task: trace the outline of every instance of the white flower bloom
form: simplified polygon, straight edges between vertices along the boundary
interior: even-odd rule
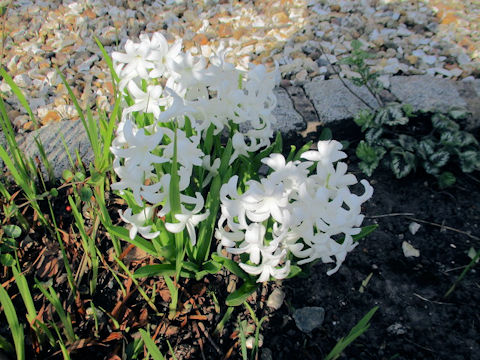
[[[318,151],[308,151],[302,154],[300,157],[312,161],[316,161],[320,162],[323,166],[331,164],[341,159],[348,157],[344,152],[340,151],[343,147],[341,143],[337,141],[333,140],[327,140],[323,141],[319,141],[317,144]]]
[[[238,265],[246,272],[253,275],[260,275],[256,282],[264,282],[269,280],[270,276],[274,277],[276,279],[283,279],[287,277],[290,272],[290,260],[286,261],[286,262],[282,268],[277,268],[286,256],[286,251],[284,250],[278,254],[262,254],[262,263],[258,266],[253,266],[242,263]]]
[[[125,165],[132,168],[132,170],[137,167],[145,170],[155,163],[163,163],[168,161],[168,159],[151,153],[161,143],[164,133],[161,128],[155,133],[151,135],[146,135],[144,128],[137,129],[129,118],[123,123],[122,132],[122,137],[124,138],[127,149],[122,146],[113,146],[110,148],[112,153],[118,157],[125,158],[126,160]]]
[[[145,223],[152,218],[153,212],[153,207],[145,207],[140,213],[132,215],[132,210],[133,209],[129,208],[122,213],[119,209],[119,215],[123,221],[131,225],[130,229],[129,234],[130,239],[133,240],[138,233],[143,237],[147,239],[152,239],[158,236],[160,233],[159,231],[151,233],[152,226],[144,226]]]
[[[136,82],[131,81],[128,85],[129,92],[133,96],[135,104],[124,110],[127,112],[140,111],[146,113],[152,113],[156,119],[159,117],[161,112],[160,108],[168,105],[170,101],[168,98],[161,97],[163,90],[161,86],[157,85],[148,85],[146,92],[142,91],[135,83]]]
[[[211,182],[212,178],[218,175],[218,171],[220,167],[221,162],[220,158],[215,159],[213,163],[211,165],[210,162],[210,155],[205,155],[202,161],[202,165],[204,169],[208,171],[208,173],[203,182],[202,186],[203,188],[205,187]]]
[[[125,45],[126,53],[116,52],[112,52],[112,58],[118,66],[116,66],[118,75],[121,79],[119,86],[121,91],[124,89],[128,82],[138,76],[143,79],[148,79],[149,77],[148,71],[154,68],[153,62],[149,60],[150,52],[151,50],[149,44],[143,41],[140,43],[135,43],[128,39]]]
[[[188,202],[195,205],[194,209],[190,211],[185,208],[182,203],[182,211],[180,214],[176,214],[175,217],[179,222],[177,223],[165,223],[165,226],[168,231],[174,233],[178,233],[184,230],[186,226],[190,238],[191,244],[194,245],[196,244],[196,236],[195,227],[202,221],[206,219],[209,215],[209,210],[207,209],[205,213],[201,214],[197,214],[204,208],[204,200],[200,193],[196,192],[196,198],[189,198]]]

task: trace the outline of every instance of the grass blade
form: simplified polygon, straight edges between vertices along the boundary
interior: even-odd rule
[[[152,357],[155,360],[165,360],[159,349],[156,345],[152,338],[150,337],[149,333],[142,329],[139,330],[139,331],[142,338],[149,353]]]
[[[34,116],[32,111],[25,97],[20,89],[13,80],[8,74],[3,67],[1,68],[0,69],[0,74],[10,87],[15,95],[18,99],[20,103],[24,108],[27,112],[36,129],[38,129],[39,126],[37,121]]]
[[[358,322],[356,326],[354,326],[346,337],[340,339],[330,353],[326,356],[324,360],[333,360],[338,358],[347,346],[351,344],[355,340],[366,331],[367,331],[370,325],[369,322],[375,313],[378,309],[378,306],[375,306]]]
[[[55,291],[52,286],[48,286],[48,292],[43,286],[36,278],[35,280],[36,286],[43,294],[52,305],[55,309],[64,327],[64,332],[68,340],[72,343],[77,339],[73,329],[72,320],[71,322],[70,314],[66,313],[58,296],[58,295]]]
[[[14,306],[6,290],[0,284],[0,304],[2,305],[4,314],[5,314],[10,331],[14,342],[17,360],[25,360],[24,330],[22,326],[19,322]]]

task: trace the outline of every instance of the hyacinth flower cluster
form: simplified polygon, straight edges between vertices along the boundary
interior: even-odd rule
[[[321,259],[324,263],[336,261],[336,267],[327,273],[335,272],[355,245],[353,236],[359,234],[363,217],[360,213],[362,203],[370,198],[373,191],[367,181],[361,180],[366,192],[360,196],[350,193],[349,186],[357,183],[356,177],[347,173],[347,164],[338,161],[346,157],[337,141],[319,142],[317,150],[298,152],[298,160],[288,161],[280,154],[272,152],[281,150],[277,139],[272,145],[274,117],[271,112],[277,104],[273,90],[279,80],[278,71],[268,72],[264,65],[251,65],[249,69],[237,68],[225,60],[228,49],[218,48],[210,57],[182,51],[181,41],[169,44],[159,32],[150,36],[142,35],[138,43],[127,40],[124,52],[112,52],[112,59],[118,78],[118,88],[123,96],[123,110],[111,148],[114,155],[113,168],[119,180],[111,185],[126,201],[128,208],[120,213],[121,218],[128,226],[128,239],[151,250],[145,239],[153,244],[158,256],[174,266],[176,277],[182,273],[197,277],[205,272],[214,273],[223,265],[234,271],[235,267],[226,265],[221,259],[233,258],[244,272],[258,282],[290,276],[292,267]],[[271,168],[271,173],[263,179],[258,178],[258,169],[262,163]],[[217,255],[209,260],[213,242],[218,242]],[[162,250],[174,247],[173,257]]]
[[[209,215],[209,211],[204,209],[204,199],[201,192],[218,172],[220,159],[204,153],[199,144],[208,137],[219,136],[227,130],[232,134],[233,153],[229,160],[230,165],[240,154],[245,156],[269,145],[273,134],[272,125],[275,119],[271,113],[276,104],[276,99],[272,91],[278,79],[277,72],[267,72],[265,65],[253,66],[247,71],[238,69],[225,61],[226,50],[220,49],[211,57],[195,56],[188,52],[182,52],[182,43],[177,41],[171,46],[159,32],[150,37],[141,34],[139,44],[127,39],[124,52],[113,52],[112,56],[119,79],[119,90],[126,95],[126,105],[110,151],[115,155],[114,170],[120,180],[111,187],[124,193],[128,191],[135,201],[135,210],[130,208],[121,215],[123,220],[137,230],[130,233],[132,239],[137,233],[147,239],[155,238],[159,232],[151,231],[153,226],[145,225],[153,216],[153,207],[159,208],[156,216],[163,217],[171,212],[169,193],[172,175],[167,172],[177,146],[177,155],[181,212],[175,215],[176,223],[166,223],[166,229],[171,232],[181,232],[186,226],[192,245],[196,243],[195,226]],[[193,167],[202,167],[206,175],[196,193],[188,194],[192,180]],[[240,133],[240,127],[247,130]]]
[[[258,282],[268,281],[271,277],[281,280],[289,275],[292,259],[298,266],[319,259],[325,263],[336,262],[336,266],[327,272],[328,276],[335,273],[344,261],[347,254],[357,245],[352,236],[360,234],[360,226],[364,217],[361,213],[361,205],[373,195],[373,189],[365,179],[361,181],[365,192],[360,196],[350,193],[349,186],[357,183],[356,176],[347,173],[347,165],[339,160],[346,158],[346,154],[341,151],[342,145],[335,141],[319,141],[317,151],[307,151],[301,155],[302,160],[286,162],[284,156],[274,153],[261,161],[273,170],[269,175],[259,181],[251,180],[247,182],[247,189],[240,195],[238,191],[237,183],[238,178],[234,176],[221,188],[221,215],[215,237],[220,241],[218,252],[224,249],[229,253],[236,255],[249,255],[239,265],[246,272],[258,276]],[[315,169],[311,176],[309,170],[313,165]]]

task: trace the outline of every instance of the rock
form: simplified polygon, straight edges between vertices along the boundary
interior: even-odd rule
[[[282,306],[284,298],[285,298],[285,294],[281,289],[277,288],[270,295],[267,300],[267,306],[275,310],[277,310]]]
[[[342,83],[339,78],[328,80],[317,80],[315,78],[312,82],[305,84],[304,88],[307,95],[314,105],[319,117],[320,121],[324,122],[326,126],[331,126],[333,123],[352,118],[361,110],[370,109],[364,103],[350,92]],[[374,98],[365,87],[358,87],[354,85],[348,80],[344,80],[352,91],[374,108],[379,107]]]
[[[390,83],[391,83],[390,90],[402,103],[406,103],[412,105],[415,111],[436,111],[445,112],[454,107],[466,107],[466,102],[459,94],[457,87],[453,81],[446,79],[438,78],[427,75],[415,75],[413,76],[395,76],[391,78]]]
[[[300,309],[295,310],[293,317],[295,321],[296,325],[301,331],[305,333],[309,333],[322,325],[325,317],[325,312],[324,308],[320,307],[305,307]]]
[[[411,222],[408,227],[411,234],[414,235],[416,234],[419,229],[420,229],[421,225],[415,222]]]
[[[291,132],[298,132],[304,130],[306,126],[306,124],[302,117],[294,108],[292,101],[289,96],[286,90],[282,88],[276,87],[274,91],[277,98],[277,107],[272,111],[277,120],[273,127],[275,131],[279,131],[283,134],[287,134]]]
[[[27,157],[32,157],[39,156],[39,151],[35,144],[34,138],[36,137],[43,145],[48,159],[53,168],[54,175],[58,178],[65,169],[70,169],[70,165],[69,160],[61,139],[61,134],[63,134],[66,143],[73,159],[75,159],[75,151],[78,150],[81,158],[87,166],[93,161],[93,154],[90,143],[80,120],[74,121],[62,121],[49,124],[27,134],[18,140],[20,149],[24,152]]]
[[[398,323],[394,323],[387,328],[387,332],[394,335],[404,335],[407,331],[407,330],[402,324]]]
[[[31,79],[25,74],[19,74],[14,77],[13,80],[17,85],[17,86],[25,88],[26,87],[30,86],[32,83]]]
[[[246,345],[247,349],[253,349],[253,348],[255,344],[255,338],[252,336],[251,336],[246,339]],[[258,342],[258,346],[259,348],[263,346],[263,335],[259,334]]]
[[[420,255],[420,254],[419,250],[415,248],[409,243],[405,241],[403,241],[402,244],[402,249],[405,257],[419,257]]]

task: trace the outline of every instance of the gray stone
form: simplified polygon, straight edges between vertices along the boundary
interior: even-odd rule
[[[71,168],[66,150],[61,139],[62,133],[74,163],[76,159],[76,150],[78,150],[81,159],[87,165],[93,161],[93,154],[90,143],[84,128],[80,120],[73,121],[69,120],[49,124],[39,129],[27,134],[18,140],[20,149],[24,152],[27,157],[40,157],[40,153],[35,142],[35,137],[43,145],[47,158],[52,166],[56,178],[61,177],[63,171]]]
[[[453,108],[466,107],[467,103],[460,95],[454,81],[446,79],[433,77],[428,75],[415,75],[413,76],[395,76],[390,79],[391,86],[390,91],[403,103],[407,103],[413,106],[415,111],[433,111],[446,112]]]
[[[293,132],[298,132],[303,130],[306,128],[306,124],[304,120],[300,114],[294,109],[293,103],[285,89],[278,87],[273,90],[277,98],[277,105],[273,112],[277,120],[273,127],[275,132],[279,131],[283,134],[287,134]]]
[[[360,111],[369,108],[364,103],[350,92],[342,83],[339,78],[327,80],[317,80],[315,79],[311,82],[304,85],[305,92],[313,103],[320,119],[327,127],[332,123],[352,118]],[[344,80],[351,90],[365,101],[372,107],[377,108],[378,105],[375,99],[365,87],[357,87],[347,80]]]
[[[295,310],[293,317],[296,323],[296,325],[301,331],[305,333],[309,333],[322,325],[325,317],[325,312],[324,308],[320,307],[305,307],[300,309]]]

